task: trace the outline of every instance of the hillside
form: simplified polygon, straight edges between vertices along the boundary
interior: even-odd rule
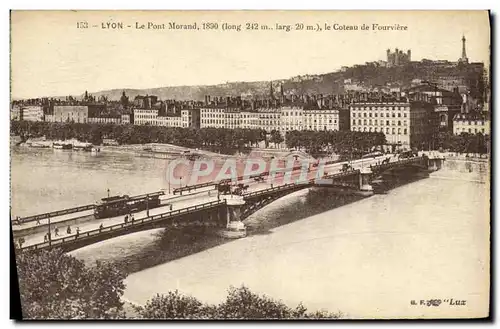
[[[355,81],[363,81],[366,86],[383,86],[387,83],[397,83],[403,86],[409,86],[412,79],[434,80],[441,76],[451,76],[455,75],[465,77],[474,94],[481,94],[482,88],[482,70],[478,70],[477,67],[444,67],[431,63],[413,62],[404,66],[387,68],[371,64],[354,66],[342,72],[335,72],[318,75],[299,76],[284,80],[273,80],[274,91],[277,92],[279,83],[283,83],[286,94],[329,94],[343,92],[343,79],[351,79]],[[145,89],[115,89],[96,92],[92,94],[98,97],[104,94],[110,100],[118,100],[124,90],[131,100],[138,95],[156,95],[162,100],[168,99],[187,100],[203,100],[205,95],[222,97],[229,96],[240,96],[244,98],[256,95],[261,97],[269,94],[269,81],[260,81],[256,82],[229,82],[224,84],[200,86],[180,86]]]

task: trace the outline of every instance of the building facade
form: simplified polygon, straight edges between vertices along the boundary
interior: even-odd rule
[[[53,118],[54,122],[68,122],[83,123],[87,123],[89,114],[89,110],[88,106],[78,105],[58,105],[54,106],[53,113]]]
[[[87,123],[106,124],[122,124],[122,120],[121,116],[109,116],[105,117],[90,117],[87,119]]]
[[[134,124],[137,125],[157,125],[158,111],[157,109],[151,109],[137,108],[133,110]]]
[[[351,131],[368,132],[380,132],[384,133],[388,144],[400,145],[405,148],[409,148],[415,145],[419,146],[425,139],[426,134],[429,121],[429,109],[425,104],[418,102],[410,102],[406,99],[401,101],[375,102],[371,101],[353,103],[350,107],[351,123]]]
[[[10,111],[10,120],[20,120],[20,107],[18,106],[13,106]]]
[[[200,110],[200,127],[204,129],[208,127],[234,129],[238,128],[249,129],[262,129],[269,133],[274,130],[279,130],[284,136],[288,131],[299,130],[328,130],[332,131],[336,130],[340,130],[340,125],[339,108],[333,107],[320,107],[313,105],[305,105],[298,102],[279,105],[275,105],[268,102],[256,107],[243,109],[236,107],[226,107],[222,106],[214,107],[202,107]]]
[[[491,135],[490,126],[490,121],[487,115],[483,113],[460,113],[455,115],[453,119],[453,133],[456,135],[463,133],[475,134],[480,133],[484,135]]]
[[[30,121],[44,121],[44,114],[42,106],[22,106],[20,107],[19,108],[19,120]]]
[[[200,110],[195,108],[191,108],[193,109],[182,109],[181,111],[181,115],[182,127],[185,128],[200,128]]]

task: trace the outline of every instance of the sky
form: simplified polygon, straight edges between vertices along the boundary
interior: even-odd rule
[[[461,37],[465,34],[469,61],[488,63],[490,32],[488,13],[484,11],[263,11],[179,11],[175,12],[159,11],[13,11],[11,15],[11,97],[16,98],[74,95],[80,95],[86,90],[93,92],[110,89],[133,88],[137,89],[185,85],[206,85],[237,81],[266,81],[287,78],[298,75],[332,72],[344,66],[385,59],[387,48],[412,49],[412,61],[425,58],[455,61],[460,57],[462,46]],[[331,27],[335,24],[354,26],[368,25],[370,30],[324,30],[325,23]],[[196,24],[201,30],[169,30],[168,25],[171,21],[180,24]],[[408,26],[404,31],[375,31],[372,24]],[[137,29],[136,25],[151,23],[158,25],[165,24],[167,29]],[[273,30],[245,30],[246,23],[270,26]],[[296,24],[320,26],[322,31],[295,30]],[[124,29],[103,29],[107,22],[123,23]],[[241,24],[241,31],[223,30],[224,23],[235,25]],[[205,30],[201,27],[203,23],[218,23],[218,29]],[[277,30],[277,25],[291,25],[292,31]],[[77,22],[87,22],[88,28],[77,28]]]

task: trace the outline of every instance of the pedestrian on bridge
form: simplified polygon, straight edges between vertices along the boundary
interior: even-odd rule
[[[56,227],[54,231],[55,235],[55,236],[59,236],[59,229]]]
[[[79,227],[77,227],[76,230],[76,238],[78,238],[80,231]]]
[[[38,219],[37,218],[36,225],[40,225],[40,219]]]
[[[170,205],[170,211],[174,210],[173,209],[173,205],[171,203]]]
[[[47,242],[48,238],[48,234],[45,234],[44,237],[44,242]]]
[[[102,222],[99,227],[99,232],[101,232],[104,227]]]
[[[128,215],[125,215],[124,219],[124,223],[128,223]]]
[[[20,237],[18,240],[19,248],[22,248],[22,244],[23,245],[25,241],[24,237]]]
[[[131,213],[130,218],[130,219],[133,224],[134,220],[134,215],[132,214]]]
[[[67,230],[67,234],[71,234],[72,233],[71,228],[68,224]]]

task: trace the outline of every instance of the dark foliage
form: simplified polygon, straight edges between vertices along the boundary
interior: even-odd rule
[[[49,251],[42,251],[38,253],[20,252],[16,256],[23,318],[32,319],[106,319],[123,317],[121,297],[125,288],[123,282],[125,275],[116,266],[98,262],[94,267],[86,267],[83,262],[62,252],[61,250],[56,249]]]

